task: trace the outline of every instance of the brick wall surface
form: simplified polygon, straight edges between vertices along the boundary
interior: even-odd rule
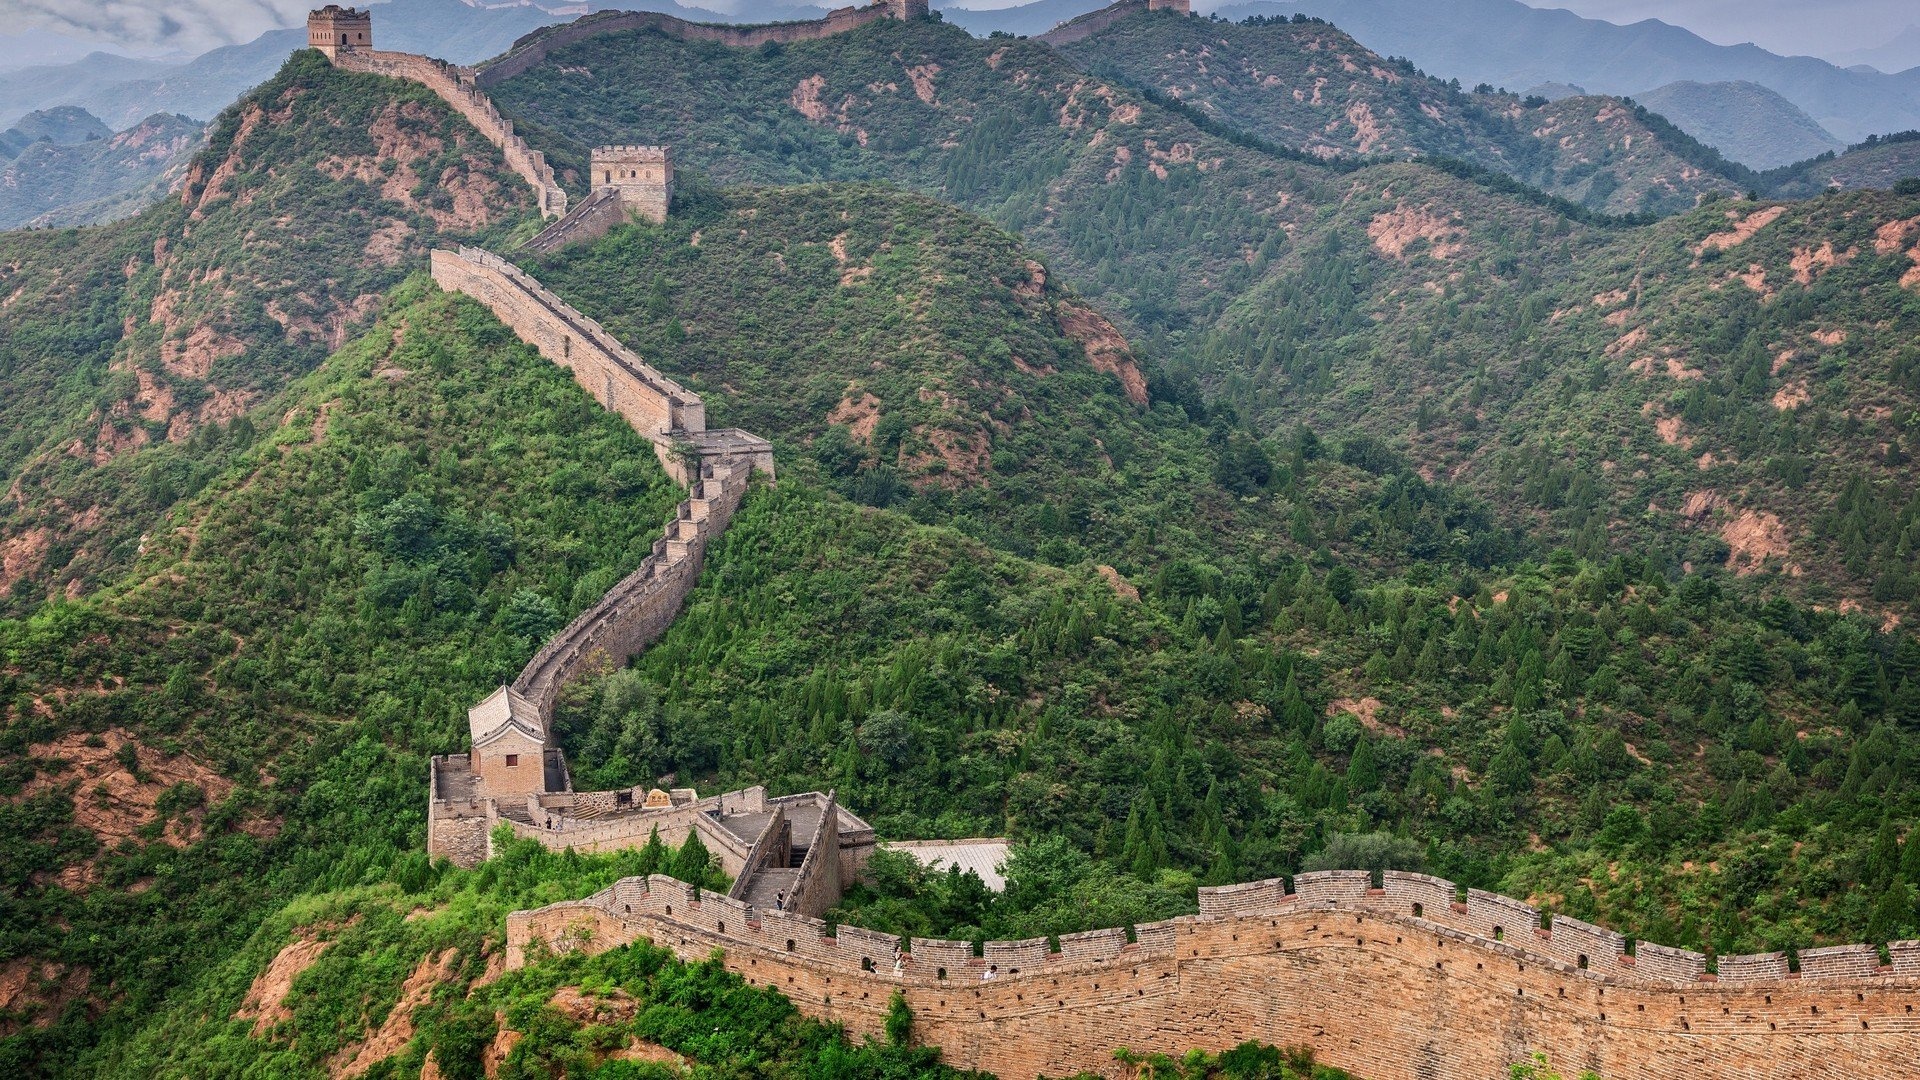
[[[1044,965],[988,980],[964,943],[916,942],[912,962],[895,978],[884,934],[860,938],[870,948],[848,949],[854,928],[842,928],[840,940],[796,936],[795,946],[722,943],[675,920],[614,919],[587,903],[516,913],[509,922],[510,955],[521,958],[534,940],[553,948],[606,948],[644,936],[691,959],[727,944],[726,963],[751,982],[779,988],[810,1015],[845,1024],[856,1036],[880,1031],[890,993],[901,990],[914,1011],[916,1038],[941,1047],[949,1063],[1009,1076],[1124,1073],[1111,1059],[1115,1047],[1176,1053],[1192,1048],[1224,1049],[1248,1038],[1313,1045],[1321,1060],[1378,1080],[1496,1080],[1511,1062],[1536,1049],[1549,1049],[1564,1067],[1596,1070],[1611,1080],[1771,1080],[1908,1075],[1920,1037],[1920,1019],[1906,1010],[1920,1002],[1920,978],[1797,978],[1747,986],[1698,981],[1667,985],[1603,978],[1397,914],[1300,904],[1266,914],[1175,919],[1173,948],[1119,947],[1118,933],[1069,936],[1062,948],[1100,938],[1100,948],[1068,950]],[[867,955],[875,959],[873,972],[858,969]]]
[[[1724,956],[1718,959],[1717,978],[1721,983],[1775,982],[1786,978],[1790,971],[1785,952],[1773,953]]]
[[[1801,951],[1799,955],[1801,975],[1805,978],[1861,978],[1875,975],[1879,966],[1878,952],[1873,946],[1861,944],[1813,948]],[[1916,1059],[1920,1062],[1920,1046],[1916,1046]]]

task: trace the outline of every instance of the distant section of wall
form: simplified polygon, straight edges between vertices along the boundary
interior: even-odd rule
[[[682,883],[659,876],[622,881],[586,899],[508,916],[508,966],[521,966],[534,948],[599,951],[646,938],[691,960],[722,948],[727,966],[754,984],[778,988],[807,1014],[846,1025],[855,1035],[880,1033],[891,993],[901,991],[913,1011],[915,1039],[941,1048],[948,1063],[1010,1076],[1128,1073],[1111,1057],[1114,1048],[1179,1053],[1192,1048],[1223,1049],[1248,1039],[1313,1045],[1321,1061],[1379,1080],[1495,1080],[1529,1052],[1548,1049],[1564,1070],[1592,1069],[1611,1080],[1771,1080],[1910,1075],[1920,1032],[1920,942],[1897,944],[1892,972],[1865,962],[1872,949],[1848,949],[1827,973],[1740,984],[1642,978],[1634,965],[1608,976],[1542,954],[1548,930],[1497,942],[1405,910],[1390,888],[1365,890],[1358,898],[1314,901],[1272,882],[1201,892],[1203,914],[1134,928],[1064,936],[1056,953],[1042,940],[986,943],[979,958],[969,943],[914,939],[896,967],[894,938],[845,926],[832,936],[818,919],[699,896]],[[1441,917],[1457,923],[1511,918],[1525,906],[1511,900],[1483,910],[1471,900],[1444,903]],[[1345,891],[1345,876],[1315,885]],[[1808,950],[1824,967],[1828,950]],[[1917,959],[1903,975],[1901,958]]]
[[[520,39],[506,54],[481,66],[476,73],[476,84],[487,88],[518,75],[543,62],[550,53],[582,40],[604,34],[635,30],[652,30],[677,40],[711,42],[742,48],[755,48],[771,42],[786,44],[823,39],[882,20],[925,11],[925,0],[902,0],[897,5],[881,4],[837,9],[818,20],[751,26],[732,26],[694,23],[656,12],[602,12],[588,15],[564,25],[542,28]]]
[[[1103,30],[1123,19],[1146,11],[1167,9],[1164,0],[1120,0],[1110,6],[1086,13],[1061,24],[1034,39],[1056,48],[1079,41]]]
[[[671,624],[701,574],[707,542],[722,531],[745,495],[750,469],[745,463],[713,463],[706,467],[691,499],[683,503],[666,539],[656,543],[654,552],[631,574],[541,649],[515,682],[514,688],[538,703],[543,717],[550,718],[559,691],[582,667],[599,666],[603,660],[622,665],[654,641]]]
[[[568,198],[542,153],[534,149],[514,131],[512,123],[501,115],[489,98],[473,86],[468,72],[438,60],[403,52],[355,49],[338,51],[331,59],[338,68],[416,81],[429,88],[501,150],[509,166],[534,189],[542,215],[557,218],[567,215]]]

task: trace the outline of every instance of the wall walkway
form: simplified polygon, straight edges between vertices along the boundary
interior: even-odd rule
[[[508,916],[508,964],[522,965],[533,948],[602,950],[646,938],[692,960],[722,948],[727,966],[756,984],[777,987],[808,1013],[864,1034],[881,1032],[889,996],[900,990],[914,1011],[916,1039],[941,1047],[949,1063],[1012,1077],[1092,1072],[1118,1077],[1114,1048],[1177,1053],[1196,1047],[1222,1049],[1248,1039],[1313,1045],[1321,1060],[1375,1080],[1496,1080],[1528,1052],[1547,1049],[1564,1069],[1595,1069],[1610,1080],[1774,1080],[1913,1075],[1920,1042],[1920,942],[1897,943],[1885,968],[1870,945],[1806,951],[1795,975],[1778,955],[1721,958],[1721,977],[1705,974],[1705,957],[1641,942],[1626,956],[1620,935],[1562,916],[1545,928],[1535,908],[1478,890],[1461,897],[1449,881],[1395,873],[1371,890],[1366,872],[1330,872],[1268,882],[1200,891],[1200,914],[1133,928],[1062,936],[1055,950],[1046,939],[986,943],[978,958],[971,943],[913,939],[895,971],[896,939],[849,926],[829,935],[824,922],[695,892],[672,878],[625,879],[592,897]]]

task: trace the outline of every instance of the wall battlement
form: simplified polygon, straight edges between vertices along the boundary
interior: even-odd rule
[[[1533,1049],[1551,1049],[1563,1067],[1596,1069],[1610,1079],[1840,1077],[1907,1074],[1920,1037],[1920,942],[1896,943],[1884,968],[1871,945],[1806,950],[1799,975],[1787,973],[1784,956],[1724,957],[1716,980],[1700,955],[1639,942],[1632,957],[1611,950],[1621,935],[1562,916],[1545,925],[1536,908],[1424,875],[1391,873],[1374,889],[1363,871],[1284,878],[1200,891],[1200,914],[1124,929],[1020,941],[973,943],[912,938],[905,949],[891,936],[701,895],[672,878],[625,879],[590,897],[508,916],[508,965],[517,968],[537,949],[600,951],[646,938],[691,960],[721,948],[727,966],[753,983],[779,988],[804,1011],[866,1035],[881,1031],[889,997],[899,990],[914,1011],[916,1038],[941,1047],[950,1064],[1014,1076],[1092,1071],[1119,1076],[1110,1054],[1117,1047],[1178,1053],[1193,1047],[1223,1048],[1247,1039],[1312,1042],[1321,1060],[1383,1080],[1492,1080]]]

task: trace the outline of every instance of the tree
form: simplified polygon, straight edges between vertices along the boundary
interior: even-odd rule
[[[897,1046],[904,1046],[910,1043],[913,1020],[913,1013],[904,995],[896,990],[890,997],[885,1022],[885,1029],[889,1042]]]
[[[703,886],[707,884],[714,870],[714,860],[710,851],[701,840],[697,832],[690,831],[686,840],[674,856],[669,874],[692,885]]]
[[[1425,847],[1417,841],[1385,832],[1365,833],[1333,833],[1321,850],[1307,857],[1303,864],[1303,870],[1361,869],[1376,872],[1387,870],[1418,871],[1425,866]]]

